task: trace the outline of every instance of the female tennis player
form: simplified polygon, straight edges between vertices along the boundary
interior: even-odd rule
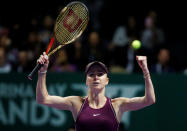
[[[128,98],[122,97],[111,99],[105,96],[105,92],[106,86],[109,82],[109,79],[107,75],[108,71],[106,67],[103,63],[96,61],[88,64],[85,71],[86,75],[86,84],[88,88],[86,97],[76,96],[60,97],[62,96],[51,96],[48,92],[46,86],[46,74],[49,62],[47,55],[43,53],[38,60],[38,62],[45,65],[39,70],[38,75],[38,79],[36,91],[36,99],[39,104],[43,104],[52,107],[64,110],[68,110],[72,112],[73,117],[75,121],[75,125],[76,131],[117,131],[119,126],[120,121],[122,117],[123,113],[127,111],[138,110],[155,103],[155,95],[154,90],[149,71],[147,65],[147,60],[146,56],[136,56],[136,59],[143,72],[145,81],[145,96],[141,97]]]

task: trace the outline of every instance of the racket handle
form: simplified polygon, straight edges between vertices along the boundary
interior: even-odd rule
[[[37,63],[37,64],[30,74],[27,76],[29,80],[32,80],[33,75],[43,66],[43,64]]]

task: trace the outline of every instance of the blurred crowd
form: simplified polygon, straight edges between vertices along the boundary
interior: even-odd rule
[[[151,72],[156,73],[167,73],[180,72],[171,64],[171,52],[166,43],[166,36],[164,31],[161,27],[157,26],[158,15],[156,11],[152,11],[148,12],[143,21],[144,25],[141,29],[137,27],[137,21],[135,16],[127,16],[127,20],[123,24],[116,26],[115,30],[112,33],[112,37],[110,38],[106,37],[102,34],[100,22],[98,17],[99,11],[103,4],[98,2],[87,7],[90,9],[90,21],[88,27],[81,37],[71,44],[66,46],[50,58],[49,72],[83,72],[88,62],[95,60],[101,61],[106,64],[110,71],[110,72],[114,72],[135,73],[140,71],[140,68],[139,68],[135,58],[136,55],[146,55],[148,58],[148,65]],[[22,25],[18,23],[13,24],[10,28],[0,23],[0,73],[19,72],[30,72],[34,67],[38,58],[46,49],[51,37],[53,30],[55,19],[52,14],[48,14],[44,16],[40,20],[35,17],[31,18],[29,22]],[[140,49],[136,49],[132,48],[131,44],[133,40],[141,40],[142,45]],[[94,11],[94,6],[98,8]]]

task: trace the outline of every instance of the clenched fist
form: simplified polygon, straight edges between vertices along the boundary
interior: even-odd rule
[[[150,72],[148,71],[147,62],[147,57],[145,56],[136,56],[136,59],[144,74]]]
[[[39,71],[42,72],[47,72],[48,64],[49,66],[49,61],[48,57],[44,51],[42,55],[40,55],[40,58],[36,61],[39,63],[43,65],[40,69]]]

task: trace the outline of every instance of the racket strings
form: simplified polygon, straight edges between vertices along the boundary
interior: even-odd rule
[[[69,36],[68,32],[69,34],[69,32],[63,28],[60,24],[61,24],[62,20],[68,13],[68,11],[64,11],[66,12],[60,14],[57,19],[57,27],[55,33],[56,31],[56,36],[57,38],[60,43],[64,43],[67,39],[68,42],[67,36]],[[66,39],[62,38],[65,37],[66,37]]]
[[[72,36],[68,33],[70,32],[66,30],[64,30],[60,25],[59,28],[56,29],[56,36],[59,42],[62,43],[63,43],[70,40],[71,38],[72,40]]]
[[[67,8],[66,11],[60,14],[57,20],[56,35],[57,40],[61,43],[63,44],[65,43],[69,43],[75,39],[75,38],[79,37],[81,33],[82,33],[86,26],[88,22],[88,12],[83,5],[79,4],[74,4],[74,5]],[[78,19],[77,18],[75,23],[74,20],[75,22],[75,18],[73,17],[68,17],[69,19],[67,20],[73,23],[71,24],[75,24],[70,26],[74,27],[75,31],[71,32],[69,31],[65,28],[64,27],[62,23],[64,19],[68,14],[71,9],[76,15],[77,17],[78,15]],[[77,24],[77,20],[80,19],[82,20],[82,21],[80,25]]]
[[[75,39],[75,38],[79,37],[79,34],[83,32],[80,31],[84,29],[84,25],[83,24],[77,29],[78,30],[73,33],[69,34],[68,33],[70,33],[66,30],[62,30],[64,31],[64,33],[62,32],[56,34],[58,34],[57,38],[58,37],[60,42],[62,43],[66,43],[67,44],[66,42],[68,41],[68,43],[69,43]],[[63,33],[63,36],[59,34],[62,33]],[[59,30],[61,30],[60,28]],[[65,33],[66,31],[67,33]]]
[[[84,29],[84,25],[86,24],[82,24],[78,27],[80,28],[77,28],[77,30],[73,32],[75,33],[71,33],[67,30],[63,30],[65,34],[65,36],[66,36],[70,39],[72,39],[80,33],[78,32],[82,32],[80,31]],[[85,20],[81,22],[84,23],[88,20],[84,19]],[[59,31],[62,30],[62,27],[59,27]],[[79,25],[75,25],[75,29],[77,26]],[[70,34],[70,35],[69,36],[69,34]]]
[[[78,29],[73,33],[72,32],[72,37],[76,37],[75,38],[79,37],[79,34],[82,33],[83,29],[84,30],[85,25],[87,25],[88,18],[87,20],[86,17],[83,19],[81,26],[80,24],[78,28],[78,25],[74,25],[77,27],[74,27]]]

